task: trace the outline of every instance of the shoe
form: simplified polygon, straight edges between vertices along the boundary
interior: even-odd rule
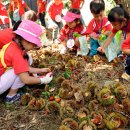
[[[11,98],[6,96],[5,101],[5,103],[10,103],[11,104],[15,102],[20,100],[22,94],[18,93],[14,96],[12,97]]]
[[[123,73],[121,77],[129,82],[130,82],[130,75],[126,74],[128,73]]]

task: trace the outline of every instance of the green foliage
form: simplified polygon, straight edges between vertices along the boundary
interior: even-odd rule
[[[114,0],[104,0],[105,2],[105,11],[107,16],[109,12],[115,5],[116,7],[116,2],[115,4]]]

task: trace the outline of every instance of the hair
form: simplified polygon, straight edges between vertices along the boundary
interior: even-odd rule
[[[68,10],[70,11],[68,12],[71,12],[75,14],[81,15],[80,11],[81,10],[72,8]],[[80,23],[78,24],[82,24],[81,20],[79,19],[81,18],[77,18],[73,21],[78,22]]]
[[[105,2],[102,0],[93,0],[92,2],[91,0],[90,7],[91,13],[95,14],[99,14],[100,12],[105,10]]]
[[[23,50],[25,50],[22,44],[22,41],[24,38],[17,34],[16,35],[16,36],[14,40],[12,40],[16,42],[15,43]],[[25,51],[24,56],[23,54],[24,59],[27,59],[28,61],[29,57],[28,55]]]
[[[22,21],[20,20],[16,22],[13,27],[13,31],[17,30],[17,29]]]
[[[130,18],[129,13],[125,10],[121,4],[119,5],[117,6],[119,7],[115,7],[111,9],[108,15],[108,19],[110,22],[114,22],[119,21],[117,22],[122,22],[125,17],[128,21]]]
[[[35,22],[37,20],[37,16],[35,12],[32,10],[28,10],[30,11],[25,12],[23,19],[26,20],[30,20]]]

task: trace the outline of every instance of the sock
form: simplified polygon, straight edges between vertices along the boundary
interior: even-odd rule
[[[9,95],[5,96],[8,98],[11,98],[15,96],[16,94],[12,95],[11,96]]]

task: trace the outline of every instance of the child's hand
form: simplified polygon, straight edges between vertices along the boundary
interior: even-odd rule
[[[42,84],[46,84],[50,83],[53,78],[52,72],[48,73],[47,72],[46,76],[42,76],[40,77],[41,83]]]
[[[87,43],[90,44],[90,36],[87,36]]]
[[[98,47],[97,50],[102,53],[104,53],[104,48],[100,47]]]
[[[95,33],[96,32],[94,32],[90,34],[90,37],[94,39],[99,39],[100,37],[100,35]]]
[[[41,68],[39,72],[38,71],[38,75],[44,75],[52,71],[48,68]]]

